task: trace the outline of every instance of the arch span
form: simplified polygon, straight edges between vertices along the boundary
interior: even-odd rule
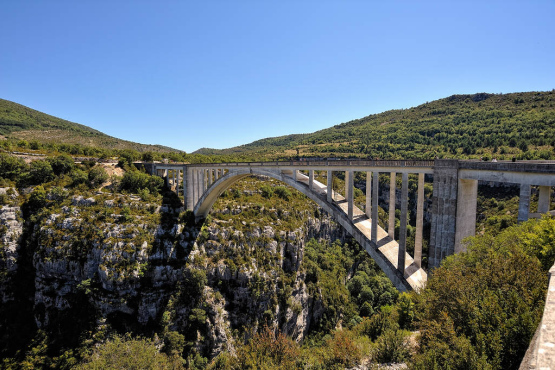
[[[378,243],[373,243],[370,236],[371,230],[371,220],[355,207],[356,218],[351,220],[348,215],[345,202],[327,202],[327,187],[314,180],[312,190],[308,185],[308,177],[299,173],[294,177],[291,171],[285,171],[251,168],[245,169],[231,169],[224,175],[217,180],[202,194],[194,208],[194,213],[197,218],[203,218],[207,216],[214,203],[221,194],[239,180],[251,175],[258,175],[267,176],[283,182],[289,186],[301,192],[317,204],[335,219],[370,255],[398,289],[402,291],[422,288],[427,278],[426,272],[415,263],[410,255],[406,254],[405,259],[405,273],[401,273],[397,267],[399,244],[394,240],[382,229],[378,226]]]

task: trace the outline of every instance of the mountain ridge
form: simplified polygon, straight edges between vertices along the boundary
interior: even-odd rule
[[[113,137],[91,127],[59,118],[28,107],[18,103],[3,99],[0,99],[0,135],[28,141],[34,140],[45,143],[54,142],[61,142],[69,144],[81,144],[87,146],[93,146],[108,149],[133,149],[142,152],[148,151],[161,152],[182,152],[179,150],[161,145],[154,145],[137,143]]]
[[[462,158],[499,155],[510,156],[525,156],[521,159],[552,159],[555,145],[555,91],[542,92],[522,92],[503,94],[478,93],[472,94],[457,94],[409,108],[389,110],[338,124],[312,133],[287,135],[262,139],[243,145],[221,150],[203,148],[193,153],[216,155],[249,154],[275,160],[297,157],[368,157],[388,159],[401,158],[417,158],[426,159],[438,157]]]

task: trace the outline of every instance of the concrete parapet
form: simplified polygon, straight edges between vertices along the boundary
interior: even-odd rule
[[[523,368],[530,369],[555,369],[555,275],[555,264],[549,271],[549,281],[544,310],[542,318],[539,327],[539,332],[536,340],[531,342],[531,348],[532,352],[530,362]],[[521,364],[521,370],[523,367]]]

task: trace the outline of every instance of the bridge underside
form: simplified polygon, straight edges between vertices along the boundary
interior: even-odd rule
[[[245,169],[231,169],[224,175],[220,177],[210,185],[198,200],[194,208],[194,214],[199,218],[206,217],[218,197],[234,183],[243,178],[252,175],[263,175],[279,180],[299,191],[315,202],[336,220],[370,255],[393,283],[401,291],[423,288],[427,279],[427,274],[414,260],[408,253],[404,253],[404,258],[399,258],[399,243],[392,238],[387,232],[377,225],[377,237],[372,240],[372,220],[358,208],[350,204],[353,208],[349,211],[349,202],[341,195],[332,191],[331,202],[328,201],[328,187],[312,179],[305,175],[292,170],[254,169],[245,168]],[[404,269],[398,269],[399,261],[404,262]],[[353,212],[350,218],[349,212]]]

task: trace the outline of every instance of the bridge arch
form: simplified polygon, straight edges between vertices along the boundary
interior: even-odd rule
[[[278,180],[299,191],[313,201],[335,219],[370,255],[397,288],[401,291],[406,291],[423,287],[427,277],[426,273],[418,265],[409,263],[413,260],[408,256],[409,265],[405,270],[404,274],[397,269],[395,258],[390,257],[398,253],[398,245],[394,240],[386,236],[379,241],[378,245],[372,242],[368,236],[356,224],[362,221],[351,220],[347,214],[337,204],[328,202],[325,194],[320,194],[295,178],[279,170],[271,170],[260,168],[243,168],[230,170],[210,185],[198,200],[193,210],[195,215],[199,219],[206,217],[217,199],[221,194],[239,180],[252,175],[266,176]],[[299,178],[307,176],[298,174]],[[396,246],[397,250],[392,250]]]

